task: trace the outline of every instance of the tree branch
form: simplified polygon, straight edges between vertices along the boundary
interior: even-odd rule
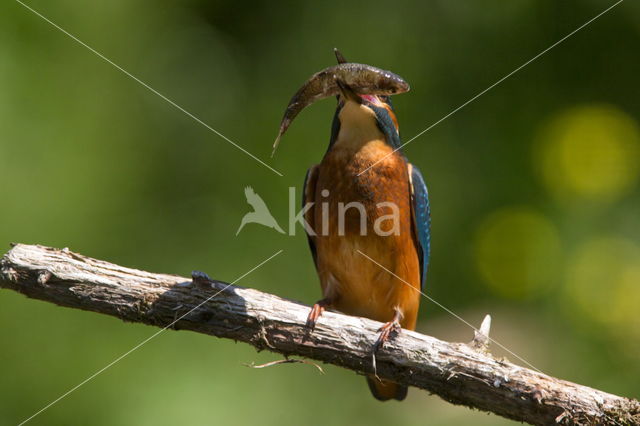
[[[304,326],[310,307],[252,289],[233,286],[223,290],[227,284],[219,281],[208,281],[201,276],[195,282],[176,275],[157,274],[123,267],[63,250],[20,244],[13,247],[0,261],[0,286],[20,292],[27,296],[65,306],[107,314],[128,321],[164,327],[178,320],[172,327],[245,342],[257,347],[286,355],[296,355],[340,366],[361,373],[373,373],[372,350],[380,323],[366,319],[327,312],[321,317],[312,333]],[[428,336],[404,330],[376,354],[377,375],[382,378],[417,387],[438,395],[447,401],[491,412],[509,418],[534,424],[640,424],[640,402],[551,377],[490,356],[487,350],[490,320],[486,320],[471,344],[444,342]],[[205,300],[219,291],[219,295],[210,300]]]

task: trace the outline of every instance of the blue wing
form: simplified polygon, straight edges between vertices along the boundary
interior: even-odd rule
[[[427,187],[420,171],[417,167],[409,164],[410,181],[412,200],[412,208],[413,226],[419,253],[421,282],[421,289],[424,290],[429,260],[430,250],[430,227],[431,223],[430,210]]]
[[[304,208],[306,204],[315,202],[315,189],[317,181],[319,167],[316,165],[308,169],[303,185],[302,202],[302,208]],[[315,237],[311,235],[307,234],[309,246],[313,257],[314,263],[317,270],[317,253],[315,241]],[[314,218],[314,209],[312,208],[305,213],[304,218],[312,229],[315,223]]]

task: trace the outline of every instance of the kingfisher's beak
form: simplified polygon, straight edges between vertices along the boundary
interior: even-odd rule
[[[348,84],[343,81],[338,77],[334,75],[334,78],[343,98],[347,101],[352,101],[360,104],[362,103],[362,99]]]

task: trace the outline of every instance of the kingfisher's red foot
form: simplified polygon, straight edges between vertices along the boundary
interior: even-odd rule
[[[306,326],[313,330],[315,327],[316,321],[330,304],[329,299],[322,299],[314,304],[309,314],[306,322]]]
[[[383,347],[384,343],[388,341],[392,338],[399,334],[402,328],[400,322],[400,321],[403,316],[401,312],[396,309],[394,317],[392,321],[386,323],[381,327],[377,330],[380,334],[374,346],[374,352],[376,352]]]
[[[395,320],[384,324],[378,331],[380,334],[374,346],[374,352],[376,352],[383,347],[384,343],[390,340],[398,334],[402,328],[399,322]]]

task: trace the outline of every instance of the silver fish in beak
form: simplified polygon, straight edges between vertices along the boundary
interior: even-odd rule
[[[347,87],[352,94],[375,95],[393,95],[407,92],[410,88],[408,83],[399,76],[391,72],[365,64],[347,63],[342,55],[334,49],[339,64],[325,69],[311,76],[290,100],[280,125],[280,129],[273,146],[272,157],[281,138],[297,115],[306,107],[319,100],[344,93]]]

